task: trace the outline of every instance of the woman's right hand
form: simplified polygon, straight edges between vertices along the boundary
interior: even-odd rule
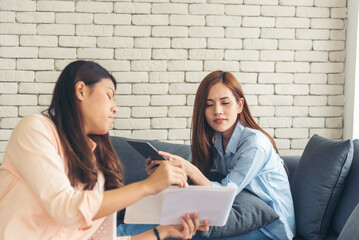
[[[173,185],[177,185],[181,188],[185,188],[187,181],[187,177],[181,162],[166,161],[162,161],[159,165],[148,178],[144,180],[146,184],[149,194],[155,194],[161,191],[167,187]]]

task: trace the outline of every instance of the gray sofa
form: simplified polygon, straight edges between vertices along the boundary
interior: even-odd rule
[[[345,224],[359,201],[359,140],[351,141],[335,141],[315,135],[308,143],[302,156],[294,156],[282,157],[289,171],[289,176],[296,214],[296,240],[307,239],[327,239],[325,240],[337,239],[341,233],[340,239],[359,239],[359,230],[355,230],[357,223]],[[145,179],[147,175],[144,168],[144,158],[126,142],[126,138],[118,137],[111,137],[112,143],[124,166],[125,172],[125,184]],[[148,141],[158,149],[175,154],[187,159],[190,153],[190,149],[189,145],[168,143],[159,141]],[[118,213],[118,223],[121,224],[124,216],[124,210]],[[356,213],[351,215],[351,219],[358,219],[359,209],[358,206]],[[341,234],[345,225],[346,233]]]

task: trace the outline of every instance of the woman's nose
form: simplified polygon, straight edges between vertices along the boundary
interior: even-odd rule
[[[115,105],[112,110],[115,115],[118,111],[119,111],[117,106]]]
[[[216,104],[214,110],[215,115],[221,115],[223,112],[223,110],[221,106]]]

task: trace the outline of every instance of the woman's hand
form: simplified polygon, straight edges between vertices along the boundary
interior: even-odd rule
[[[147,179],[144,180],[147,189],[149,194],[155,194],[161,191],[167,187],[173,185],[177,185],[181,188],[185,188],[187,181],[187,176],[183,168],[183,164],[179,162],[167,161],[160,161],[160,164]]]
[[[189,213],[186,213],[186,214],[185,218],[182,217],[180,218],[182,225],[169,225],[163,226],[161,225],[157,227],[158,230],[160,235],[160,239],[171,238],[191,239],[196,233],[197,230],[204,231],[208,231],[209,229],[209,225],[207,220],[204,220],[203,224],[201,226],[198,216],[199,215],[195,212],[191,217]]]

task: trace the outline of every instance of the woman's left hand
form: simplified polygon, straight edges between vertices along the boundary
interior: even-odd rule
[[[167,152],[161,151],[159,151],[159,154],[165,158],[172,161],[177,162],[179,162],[183,164],[184,170],[188,177],[191,174],[193,166],[194,167],[195,167],[192,163],[187,160],[186,160],[179,156],[171,154]],[[158,163],[158,161],[155,161],[154,164]]]

